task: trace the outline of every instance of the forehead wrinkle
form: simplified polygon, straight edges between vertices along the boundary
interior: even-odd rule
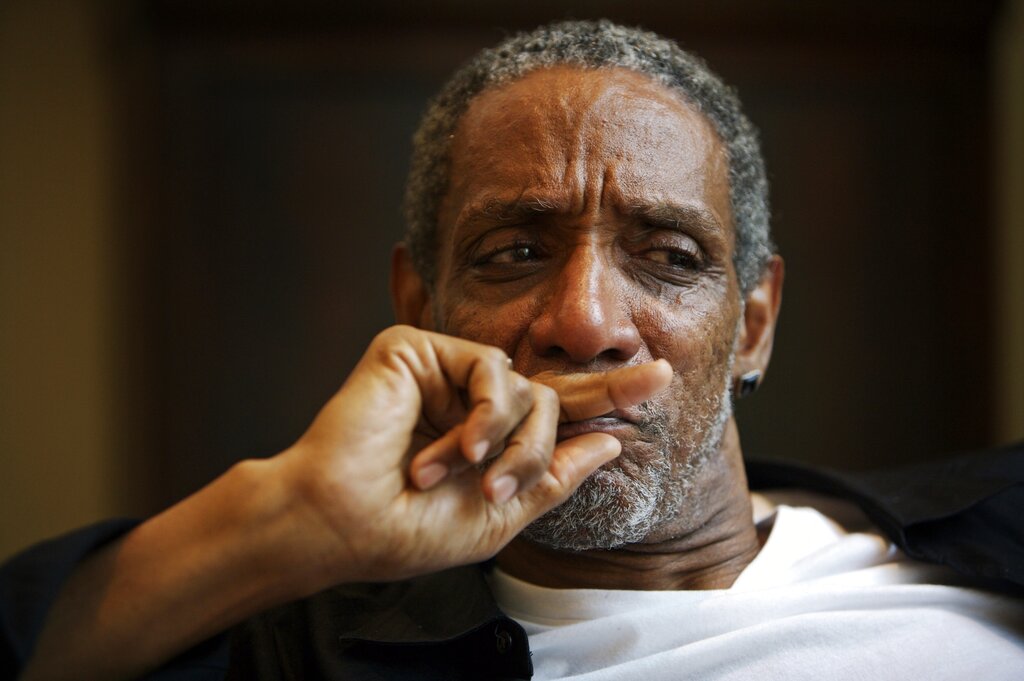
[[[584,97],[581,86],[561,100],[578,106],[566,108],[566,126],[572,125],[575,136],[566,149],[566,171],[574,163],[579,166],[576,174],[580,191],[573,192],[578,213],[599,211],[606,203],[615,204],[620,214],[633,216],[645,212],[661,222],[692,222],[699,227],[726,227],[716,212],[704,206],[681,206],[670,202],[638,201],[625,198],[628,194],[643,193],[650,188],[634,180],[629,163],[655,164],[659,151],[669,139],[674,146],[685,146],[704,151],[703,161],[692,167],[677,167],[676,172],[699,176],[710,166],[716,164],[716,149],[706,145],[705,136],[717,142],[717,135],[705,116],[677,93],[645,77],[646,83],[620,82],[615,76],[636,77],[632,72],[613,68],[610,79],[589,83]],[[617,171],[619,162],[626,162],[626,173],[621,178]],[[643,211],[637,211],[637,205],[651,204]],[[577,149],[580,155],[579,162],[573,155]]]
[[[477,148],[463,148],[462,162],[468,161],[473,175],[502,178],[505,158],[533,153],[532,179],[535,184],[560,186],[571,199],[573,212],[580,213],[597,198],[599,206],[610,164],[627,156],[650,163],[649,155],[669,137],[692,143],[694,139],[693,122],[699,128],[709,127],[703,116],[679,95],[644,75],[620,68],[583,71],[586,77],[575,79],[566,87],[563,82],[545,84],[547,98],[545,102],[544,91],[523,93],[524,83],[556,77],[560,71],[580,72],[578,67],[561,66],[536,70],[522,78],[486,91],[475,99],[459,125],[457,142],[465,142],[468,133],[483,144]],[[558,149],[561,153],[535,154],[536,148]],[[633,130],[625,135],[633,142],[626,148],[622,148],[624,130]],[[636,144],[641,140],[650,140],[654,143]],[[508,117],[509,111],[517,111],[517,116]]]
[[[599,96],[587,82],[581,82],[559,93],[556,107],[548,107],[542,122],[542,128],[546,136],[551,139],[553,147],[561,147],[561,171],[557,184],[568,198],[567,212],[578,214],[585,211],[589,189],[589,161],[593,155],[591,151],[590,127],[595,103]]]
[[[586,96],[568,108],[569,114],[575,117],[575,143],[570,148],[578,151],[581,159],[578,163],[576,191],[574,195],[577,205],[576,214],[590,213],[597,214],[606,204],[607,200],[622,193],[622,188],[617,186],[619,179],[616,172],[617,163],[624,158],[624,153],[628,156],[636,153],[635,149],[624,150],[620,148],[622,141],[617,134],[624,126],[622,118],[624,112],[635,109],[633,93],[615,78],[624,74],[613,68],[602,81],[587,81]],[[628,126],[637,129],[645,127],[643,117],[629,116]],[[651,103],[646,98],[642,104],[647,105]]]
[[[570,86],[556,91],[553,106],[527,106],[528,116],[518,130],[522,132],[531,131],[547,142],[547,148],[559,148],[562,152],[537,160],[538,182],[554,186],[569,200],[564,212],[579,215],[596,212],[604,202],[604,193],[609,181],[615,179],[614,166],[623,153],[617,146],[616,133],[623,127],[622,108],[640,111],[672,112],[671,105],[643,96],[638,97],[630,91],[637,74],[625,69],[600,69],[601,79],[586,78],[574,81]],[[649,120],[643,115],[630,119],[629,126],[643,129],[647,136],[652,136]],[[558,71],[579,71],[577,67],[562,66],[536,71],[531,76],[544,78]],[[652,80],[653,92],[664,95]],[[631,80],[622,83],[623,76]]]
[[[470,106],[459,127],[456,147],[463,163],[459,192],[449,191],[442,202],[457,211],[449,223],[455,231],[475,223],[484,227],[514,225],[513,221],[534,222],[541,216],[598,213],[604,207],[626,217],[642,217],[670,226],[686,225],[691,231],[732,234],[730,205],[721,210],[700,200],[707,182],[715,177],[704,177],[705,171],[718,165],[717,135],[705,116],[677,93],[627,70],[611,69],[599,74],[589,71],[566,87],[556,88],[565,81],[544,81],[562,68],[534,72],[521,79],[482,93]],[[666,145],[692,150],[681,155],[691,163],[670,162],[658,176],[645,175],[640,169],[658,167],[666,153]],[[538,78],[543,84],[541,90],[522,91],[528,81],[535,85]],[[677,195],[680,187],[701,195]],[[706,214],[694,206],[685,207],[693,197]],[[529,164],[515,164],[524,156],[532,159]],[[450,202],[459,194],[460,207]],[[476,142],[467,145],[469,133]]]

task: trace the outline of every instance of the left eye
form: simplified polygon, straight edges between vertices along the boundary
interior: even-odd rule
[[[652,249],[645,252],[645,256],[650,260],[659,264],[671,267],[690,269],[699,269],[701,263],[697,255],[687,251],[671,249]]]

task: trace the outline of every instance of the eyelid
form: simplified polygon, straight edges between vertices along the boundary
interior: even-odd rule
[[[678,256],[692,262],[688,267],[692,269],[704,269],[707,265],[706,261],[701,254],[691,250],[674,248],[652,248],[646,249],[643,253],[648,255],[648,259],[663,265],[671,267],[679,267],[679,265],[668,262],[663,263],[650,256],[651,253],[668,254],[667,258],[674,256]]]
[[[496,247],[487,246],[485,251],[485,244],[512,242],[517,238],[523,238],[523,228],[518,225],[505,225],[497,227],[490,227],[470,236],[463,237],[462,242],[458,250],[460,254],[460,260],[464,263],[472,264],[481,258],[481,256],[495,251]]]
[[[515,250],[519,248],[531,248],[539,251],[540,247],[537,240],[516,235],[513,239],[505,241],[493,247],[488,249],[482,253],[474,251],[471,255],[471,264],[477,266],[485,263],[500,254]]]
[[[670,229],[649,226],[643,232],[629,240],[646,250],[656,249],[661,250],[672,250],[682,252],[690,252],[702,259],[707,259],[707,252],[699,240],[693,236],[677,229]]]

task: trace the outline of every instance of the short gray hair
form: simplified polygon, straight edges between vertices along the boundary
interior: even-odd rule
[[[435,282],[438,241],[438,216],[440,204],[448,188],[451,141],[459,120],[475,97],[487,89],[521,78],[535,69],[564,64],[590,68],[621,67],[649,75],[653,80],[679,93],[710,120],[726,148],[729,162],[730,196],[735,225],[734,264],[743,296],[756,286],[775,247],[770,236],[768,186],[757,131],[743,113],[735,93],[716,76],[700,58],[683,50],[675,42],[652,33],[603,21],[564,21],[512,36],[495,47],[481,52],[453,75],[430,104],[413,139],[413,151],[404,204],[407,227],[405,239],[417,271],[430,286]]]

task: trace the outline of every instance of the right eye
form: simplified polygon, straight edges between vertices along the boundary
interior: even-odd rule
[[[496,265],[509,265],[539,261],[541,256],[538,246],[532,241],[521,240],[517,239],[513,242],[504,244],[493,248],[477,258],[476,262],[477,266]]]
[[[531,244],[520,243],[499,251],[494,252],[488,257],[488,262],[499,264],[526,262],[532,261],[538,259],[539,255],[535,246]]]

